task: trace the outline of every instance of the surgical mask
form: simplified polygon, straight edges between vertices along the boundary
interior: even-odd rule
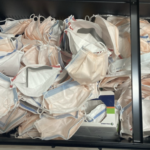
[[[26,65],[38,64],[38,57],[39,51],[36,46],[32,46],[23,56],[22,58],[22,62]]]
[[[106,112],[106,105],[104,104],[100,104],[102,105],[95,106],[97,107],[93,109],[90,113],[86,115],[86,120],[89,122],[95,122],[99,123],[105,118],[107,113]]]
[[[65,28],[66,30],[69,26],[70,22],[72,22],[76,21],[73,15],[71,15],[63,21],[64,30]]]
[[[19,20],[9,19],[9,18],[4,21],[6,21],[5,24],[0,26],[2,34],[3,33],[16,35],[21,34],[23,34],[26,27],[30,24],[31,20],[32,19],[23,19]]]
[[[10,78],[6,76],[1,73],[0,74],[0,99],[1,103],[0,104],[0,118],[7,114],[7,113],[13,109],[14,109],[17,104],[18,100],[16,88],[10,89]]]
[[[101,44],[99,44],[100,42],[103,43],[102,38],[101,32],[102,32],[100,27],[97,24],[86,21],[76,21],[71,23],[69,28],[65,30],[66,33],[69,39],[69,44],[70,50],[73,55],[76,55],[80,50],[83,46],[85,46],[92,52],[99,52],[102,48]]]
[[[99,87],[103,87],[102,88],[104,87],[117,89],[115,88],[119,85],[120,85],[130,77],[125,76],[121,76],[115,77],[117,76],[113,76],[111,77],[106,77],[103,79],[101,81],[99,85]]]
[[[0,39],[9,38],[14,38],[14,35],[13,34],[9,34],[1,33],[0,31]]]
[[[77,119],[76,119],[73,117],[68,117],[60,119],[46,118],[44,117],[39,120],[34,123],[36,124],[34,124],[39,133],[41,133],[41,139],[44,140],[49,140],[54,139],[60,137],[63,139],[67,140],[71,138],[75,133],[81,125],[83,123],[84,119],[83,113],[80,112],[80,117]],[[52,130],[49,130],[50,129]]]
[[[125,120],[128,115],[132,110],[132,99],[131,88],[128,86],[126,86],[122,91],[122,93],[120,97],[117,102],[115,107],[119,110],[120,110],[120,118],[121,120]]]
[[[121,58],[127,58],[131,57],[131,46],[130,33],[126,32],[123,32],[119,37],[119,50]]]
[[[63,30],[63,22],[61,20],[57,20],[51,27],[49,31],[49,39],[53,41],[59,42],[60,36]]]
[[[132,137],[132,113],[131,111],[124,121],[121,121],[121,129],[120,133],[121,137],[124,137],[123,133],[124,134],[130,135],[126,137]]]
[[[131,71],[131,58],[127,58],[125,59],[117,60],[113,63],[109,65],[109,69],[108,70],[109,74],[116,74],[120,72],[127,71]],[[141,70],[142,74],[149,74],[149,61],[150,61],[149,59],[150,53],[146,53],[146,54],[141,55]]]
[[[97,82],[105,77],[107,71],[108,65],[108,55],[109,55],[107,50],[103,50],[103,52],[98,54],[93,53],[88,50],[87,49],[83,47],[78,53],[70,62],[65,68],[72,79],[73,79],[79,83],[85,85]]]
[[[71,112],[78,111],[87,100],[90,95],[91,91],[87,88],[85,86],[81,85],[75,81],[71,81],[71,79],[60,85],[60,86],[45,93],[44,94],[44,100],[43,105],[50,114],[66,114]]]
[[[6,115],[1,118],[0,121],[0,133],[3,133],[8,132],[13,129],[26,120],[27,112],[21,109],[21,108],[17,108],[11,111]]]
[[[142,39],[140,39],[140,48],[141,54],[149,53],[150,51],[150,47],[149,43],[145,41]]]
[[[24,35],[21,36],[21,41],[23,45],[28,45],[28,46],[24,48],[25,53],[26,52],[32,48],[33,46],[38,45],[39,45],[37,40],[33,40],[25,39]]]
[[[9,38],[3,38],[5,39],[0,39],[0,52],[12,52],[15,48],[13,44],[12,43]]]
[[[95,18],[95,23],[97,23],[100,27],[102,30],[102,38],[104,41],[108,49],[109,49],[113,50],[115,55],[118,56],[120,54],[119,51],[119,32],[117,27],[109,22],[98,15],[94,16]]]
[[[140,36],[144,36],[144,35],[148,34],[150,38],[150,31],[149,27],[150,29],[150,24],[147,24],[147,25],[140,29]]]
[[[108,21],[117,26],[120,26],[129,22],[130,21],[129,18],[125,17],[111,16],[107,18],[107,22]]]
[[[49,57],[50,53],[54,50],[55,50],[55,47],[50,45],[41,45],[37,48],[39,48],[38,63],[43,65],[47,65],[50,66]]]
[[[55,23],[55,19],[51,17],[49,17],[43,21],[40,26],[40,30],[41,34],[43,37],[44,43],[50,42],[49,41],[48,36],[49,30],[54,24]]]
[[[66,80],[67,80],[69,76],[68,75],[67,71],[64,69],[56,78],[53,85],[51,86],[54,88],[58,86],[58,85],[62,83]],[[50,88],[51,88],[51,87],[50,86]]]
[[[62,69],[63,68],[65,67],[61,56],[61,52],[60,51],[62,50],[57,47],[54,48],[56,49],[54,49],[50,52],[49,57],[48,55],[49,61],[51,66],[55,66],[60,65]]]
[[[21,99],[22,103],[23,101],[28,103],[29,105],[37,107],[41,107],[42,101],[43,101],[43,97],[42,96],[40,97],[29,97],[24,95],[20,93],[18,95],[20,101]]]
[[[24,52],[21,51],[24,47],[20,50],[19,50],[16,49],[12,52],[4,54],[0,52],[0,72],[4,73],[4,74],[9,76],[12,77],[16,76],[20,68],[20,64],[22,57],[24,53]]]
[[[30,24],[29,24],[25,30],[25,38],[32,40],[38,40],[42,41],[42,36],[39,29],[40,25],[40,15],[39,17],[35,16],[32,20]],[[35,21],[35,18],[37,18],[37,21]]]
[[[143,120],[143,128],[144,136],[147,136],[145,135],[149,136],[150,128],[149,124],[150,126],[150,117],[148,111],[149,113],[150,101],[150,100],[146,98],[142,100],[142,112],[143,118],[142,116]]]
[[[21,92],[22,93],[27,96],[33,97],[37,97],[42,96],[42,93],[46,92],[50,86],[54,83],[55,79],[59,73],[61,69],[60,68],[60,67],[53,68],[48,66],[38,65],[29,65],[31,66],[27,66],[18,72],[17,76],[16,76],[12,79],[11,80],[11,86],[17,87]]]
[[[34,122],[35,124],[36,120],[39,120],[39,116],[37,115],[30,115],[32,116],[28,116],[26,121],[25,121],[19,126],[18,131],[19,136],[22,135],[27,132],[34,128]]]
[[[22,135],[20,135],[17,137],[15,138],[24,139],[31,139],[29,138],[35,139],[40,137],[42,135],[37,131],[38,130],[34,128],[30,130]]]
[[[98,83],[98,82],[95,83],[87,85],[90,90],[91,90],[91,94],[88,100],[95,99],[99,97]]]

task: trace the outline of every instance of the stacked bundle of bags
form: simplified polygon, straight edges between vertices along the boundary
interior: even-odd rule
[[[98,98],[101,90],[111,90],[115,92],[115,99],[117,100],[116,107],[119,111],[121,123],[121,134],[132,135],[132,105],[131,82],[131,72],[130,23],[129,18],[111,17],[104,19],[98,15],[91,16],[88,21],[80,19],[75,19],[72,15],[64,20],[56,20],[51,17],[45,18],[42,16],[31,15],[30,19],[13,20],[9,18],[4,20],[4,24],[0,26],[0,91],[0,132],[5,133],[17,127],[16,138],[39,138],[43,140],[58,139],[63,139],[67,140],[72,137],[84,121],[88,121],[86,118],[85,107],[86,103],[92,99]],[[143,63],[142,93],[144,98],[143,102],[144,112],[149,103],[149,80],[147,68],[148,67],[149,41],[148,32],[145,33],[145,28],[150,24],[146,21],[142,19],[140,23],[141,29],[141,59],[141,66]],[[143,130],[148,131],[149,122],[146,122],[147,127]],[[94,22],[91,22],[92,17],[95,18]],[[143,121],[147,119],[145,115]]]

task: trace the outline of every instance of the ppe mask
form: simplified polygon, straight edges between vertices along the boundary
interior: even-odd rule
[[[50,42],[49,41],[48,36],[49,30],[54,24],[55,23],[55,19],[51,18],[53,17],[49,17],[43,21],[40,26],[40,30],[41,34],[43,37],[44,43]]]
[[[19,136],[20,136],[34,128],[34,122],[35,124],[36,120],[39,120],[39,116],[37,115],[30,115],[32,116],[28,116],[26,120],[27,121],[25,121],[19,126],[18,131]]]
[[[67,63],[67,64],[71,61],[72,57],[72,54],[69,53],[65,51],[61,51],[61,55],[63,62]]]
[[[150,39],[148,34],[143,35],[145,36],[140,36],[140,40],[141,39],[149,44],[150,43]]]
[[[9,34],[1,33],[0,31],[0,39],[9,38],[7,39],[14,38],[14,35],[13,34]]]
[[[0,39],[0,52],[12,52],[15,48],[13,44],[12,43],[9,38],[3,38],[5,39]]]
[[[69,76],[68,75],[67,71],[64,69],[56,78],[53,85],[51,86],[54,88],[60,86],[58,85],[64,82],[64,81],[68,79]],[[51,90],[51,87],[50,88]]]
[[[101,52],[103,53],[95,54],[84,48],[82,48],[78,53],[70,62],[65,68],[72,79],[73,79],[79,83],[85,85],[97,82],[105,77],[107,71],[108,65],[108,55],[109,55],[107,51]]]
[[[131,89],[128,87],[126,87],[126,88],[122,90],[122,93],[120,97],[117,102],[115,107],[119,110],[120,110],[120,118],[121,120],[125,120],[127,116],[132,110],[132,98]]]
[[[25,37],[26,39],[35,40],[41,40],[42,42],[42,36],[39,29],[40,25],[40,15],[39,17],[35,16],[32,20],[30,24],[29,24],[25,30]],[[37,19],[35,22],[35,17]]]
[[[127,71],[131,71],[131,58],[127,58],[125,59],[117,60],[113,63],[109,65],[109,69],[108,70],[109,74],[116,74],[120,72]],[[149,59],[150,53],[146,53],[146,54],[141,55],[141,70],[142,74],[149,74],[149,61],[150,61]]]
[[[76,55],[84,45],[85,46],[91,51],[94,52],[99,52],[102,48],[101,44],[99,44],[99,42],[103,42],[101,37],[102,37],[101,31],[102,32],[100,27],[96,24],[88,21],[75,21],[70,24],[69,28],[65,30],[65,32],[67,35],[69,40],[69,44],[70,50],[73,55]]]
[[[150,24],[147,24],[147,25],[140,29],[140,36],[144,36],[144,35],[148,34],[149,38],[150,36],[150,31],[149,27],[150,29]]]
[[[34,124],[39,133],[41,133],[41,139],[44,140],[49,140],[54,139],[60,137],[63,139],[67,140],[71,138],[81,125],[83,123],[84,119],[84,117],[82,113],[80,112],[79,116],[81,116],[77,119],[73,118],[74,117],[69,117],[60,119],[46,118],[44,117],[39,120],[34,123],[36,124]],[[49,130],[50,129],[52,130]]]
[[[108,21],[113,24],[117,26],[120,26],[129,22],[130,21],[129,18],[125,17],[111,16],[107,18],[107,22]]]
[[[86,115],[86,120],[89,122],[95,122],[100,123],[106,116],[107,115],[106,110],[106,105],[104,104],[100,104],[102,105],[95,106],[97,107],[93,109],[90,113]]]
[[[21,135],[15,138],[24,139],[31,139],[29,138],[35,139],[41,136],[41,134],[37,131],[38,130],[34,128],[30,130],[22,135]]]
[[[49,39],[53,41],[59,42],[60,36],[63,30],[63,22],[61,20],[57,20],[51,27],[49,31]],[[57,43],[56,45],[58,45]]]
[[[98,83],[97,81],[96,83],[90,84],[86,86],[90,89],[88,90],[91,90],[91,94],[88,100],[95,99],[99,97]]]
[[[71,15],[63,21],[64,30],[65,28],[66,30],[69,26],[69,23],[72,22],[76,21],[73,15]]]
[[[124,121],[121,121],[121,129],[120,133],[121,137],[125,138],[124,137],[123,133],[124,134],[130,135],[126,137],[128,138],[129,137],[132,137],[132,113],[131,111]]]
[[[48,66],[36,65],[31,65],[24,68],[18,72],[17,76],[16,76],[12,79],[11,80],[12,87],[14,86],[18,88],[20,91],[22,93],[27,96],[34,97],[38,97],[42,96],[42,93],[46,92],[50,86],[54,83],[55,79],[59,73],[61,69],[60,68],[60,67],[53,68]]]
[[[112,24],[98,15],[94,16],[95,18],[95,23],[99,25],[102,30],[102,39],[104,40],[105,44],[109,50],[110,49],[113,50],[115,55],[118,56],[120,54],[119,51],[119,32],[116,26]]]
[[[3,116],[0,120],[0,133],[3,133],[8,132],[16,127],[24,121],[26,120],[26,118],[27,112],[21,109],[21,108],[17,108],[13,110],[8,113],[7,115]]]
[[[87,88],[81,85],[75,81],[71,81],[71,79],[60,85],[60,86],[45,93],[44,94],[44,99],[43,106],[48,110],[50,114],[64,114],[76,111],[78,111],[86,101],[90,95],[91,91]],[[74,103],[71,102],[73,101]],[[57,101],[56,99],[57,97]]]
[[[123,32],[119,37],[119,51],[121,58],[127,58],[131,57],[131,46],[130,33],[126,32]]]
[[[149,42],[147,42],[142,39],[140,39],[140,48],[141,54],[149,53],[150,51],[150,45],[147,43]]]
[[[38,107],[33,105],[32,106],[33,102],[32,103],[28,103],[22,100],[22,99],[18,102],[20,102],[19,105],[19,107],[25,110],[34,114],[40,114],[40,113],[42,110],[40,108],[41,105],[38,106]],[[36,104],[38,105],[38,103]],[[31,100],[30,99],[30,101],[31,101]]]
[[[25,54],[24,54],[22,58],[22,62],[26,65],[38,64],[38,57],[39,51],[36,46],[31,47]]]
[[[23,52],[20,50],[15,49],[13,52],[11,52],[4,54],[0,52],[0,72],[4,73],[4,74],[9,76],[12,77],[16,76],[16,75],[18,72],[20,68],[20,64],[22,57],[24,53],[25,52]]]
[[[17,93],[16,88],[10,89],[10,78],[6,76],[1,73],[0,74],[0,99],[1,103],[0,104],[0,118],[7,114],[10,111],[15,107],[18,101]]]
[[[23,45],[28,45],[28,46],[24,48],[25,53],[26,52],[32,48],[33,46],[38,45],[38,41],[37,40],[33,40],[25,39],[25,37],[23,36],[21,36],[21,41]]]
[[[62,69],[63,68],[65,67],[61,56],[61,52],[60,51],[62,50],[57,48],[59,47],[55,47],[55,49],[54,49],[50,52],[49,57],[48,55],[49,61],[51,66],[55,66],[60,65]]]
[[[20,101],[21,99],[22,103],[23,101],[26,102],[31,105],[37,107],[41,107],[42,101],[43,101],[43,97],[42,96],[40,97],[29,97],[24,95],[20,93],[18,93],[19,95],[18,96]]]
[[[30,24],[31,20],[32,19],[26,19],[16,20],[10,19],[12,20],[7,19],[6,20],[5,24],[0,26],[2,34],[3,33],[16,35],[25,33],[24,32],[26,27]]]
[[[55,47],[50,45],[42,45],[38,47],[40,48],[39,49],[38,62],[39,64],[46,65],[50,66],[49,56],[52,51],[55,50]]]
[[[142,116],[143,120],[143,132],[144,136],[149,136],[150,134],[149,133],[150,129],[149,124],[150,126],[150,117],[148,111],[149,113],[150,101],[150,100],[146,98],[142,100],[142,112],[143,118]]]
[[[113,76],[111,77],[105,77],[105,78],[101,80],[99,87],[102,88],[100,87],[104,88],[103,87],[111,88],[115,88],[119,85],[120,85],[130,77],[121,76],[115,77],[117,76]]]

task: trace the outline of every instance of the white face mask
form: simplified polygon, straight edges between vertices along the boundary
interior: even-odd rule
[[[30,130],[22,135],[21,135],[15,138],[24,139],[31,139],[29,138],[35,139],[40,137],[42,135],[37,131],[38,130],[34,128]]]
[[[18,131],[19,136],[20,136],[34,128],[34,122],[35,124],[36,120],[39,120],[39,116],[37,115],[30,115],[32,116],[28,116],[26,121],[25,121],[19,126]]]
[[[5,55],[0,53],[0,72],[4,73],[4,74],[12,77],[16,76],[16,75],[18,72],[20,68],[20,64],[22,56],[23,56],[24,52],[23,52],[19,50],[14,50],[14,51],[10,53],[6,53]]]
[[[9,34],[1,33],[0,31],[0,39],[9,38],[14,38],[14,35],[13,34]]]
[[[95,54],[84,48],[83,49],[78,52],[78,53],[70,62],[65,68],[70,76],[72,78],[79,83],[85,85],[97,82],[104,78],[106,74],[108,66],[108,55],[109,55],[107,50],[102,50],[105,51],[99,54]]]
[[[58,42],[60,38],[61,34],[63,30],[63,22],[61,20],[57,20],[51,27],[49,31],[49,38],[50,40]]]
[[[90,95],[89,100],[98,98],[99,96],[98,83],[98,82],[95,83],[87,85],[88,87],[91,91],[91,97]]]
[[[39,51],[36,46],[32,46],[23,56],[22,58],[22,62],[26,65],[38,64],[38,59]]]
[[[23,19],[19,20],[9,19],[10,18],[6,19],[6,20],[5,24],[0,26],[0,27],[2,31],[0,32],[5,33],[16,35],[19,34],[23,34],[23,33],[25,29],[29,24],[31,21],[31,19]]]
[[[102,48],[101,44],[98,43],[101,42],[102,42],[101,28],[96,24],[88,21],[75,21],[70,24],[69,28],[65,30],[65,32],[67,35],[69,40],[69,44],[70,50],[73,55],[76,55],[79,50],[84,46],[90,50],[92,52],[99,52]]]
[[[43,117],[39,120],[34,123],[36,124],[34,124],[37,129],[40,134],[41,132],[41,139],[44,140],[49,140],[54,139],[59,137],[63,139],[67,140],[73,136],[75,132],[76,132],[83,122],[84,121],[84,117],[82,113],[80,111],[79,117],[80,118],[76,119],[73,117],[68,117],[60,119],[47,118]],[[52,130],[49,130],[50,129]]]
[[[0,52],[6,52],[4,53],[11,52],[15,49],[15,48],[13,44],[10,39],[11,38],[3,38],[5,39],[0,39]]]
[[[108,71],[109,71],[109,74],[115,74],[119,72],[126,71],[131,71],[131,58],[125,58],[127,59],[116,60],[114,63],[110,64]],[[149,65],[150,59],[149,61],[150,53],[146,53],[146,54],[141,55],[141,70],[142,74],[148,74],[149,72]]]
[[[0,89],[0,118],[5,115],[11,110],[15,107],[18,101],[17,93],[16,88],[10,89],[10,78],[9,78],[6,76],[0,73],[0,86],[1,84]]]
[[[18,93],[19,100],[26,102],[32,106],[38,107],[42,107],[41,106],[43,100],[43,96],[39,97],[29,97],[24,95],[19,92]]]
[[[36,65],[32,65],[28,66],[19,71],[19,73],[10,81],[12,81],[11,83],[12,85],[17,87],[21,92],[22,93],[27,96],[36,97],[42,96],[42,93],[46,92],[50,86],[54,83],[55,79],[60,72],[60,67],[54,68],[48,66]]]
[[[43,21],[40,26],[40,31],[43,37],[44,42],[47,43],[49,42],[49,37],[48,39],[49,35],[48,37],[49,31],[49,30],[54,24],[56,20],[54,18],[50,17],[49,17]]]
[[[27,112],[21,109],[21,108],[17,108],[11,111],[6,115],[1,118],[0,121],[0,133],[3,133],[8,132],[13,129],[26,120],[26,118]]]
[[[122,119],[121,124],[121,132],[120,130],[121,137],[128,137],[126,138],[131,137],[132,137],[132,112],[130,112],[124,121]],[[124,134],[127,134],[129,136],[124,136]]]
[[[48,110],[50,114],[64,114],[80,110],[80,109],[82,106],[86,101],[90,95],[91,91],[85,87],[81,85],[75,81],[74,81],[69,80],[65,82],[58,87],[45,93],[44,94],[44,102],[43,106]],[[74,103],[71,102],[74,101]],[[56,99],[57,96],[57,101]]]
[[[100,27],[102,30],[102,38],[104,41],[108,49],[109,49],[113,50],[115,55],[118,56],[120,54],[119,51],[119,32],[116,26],[110,23],[109,22],[98,15],[96,15],[95,18],[95,23],[97,23]]]
[[[55,47],[50,45],[42,45],[37,48],[39,48],[38,63],[42,65],[46,65],[50,66],[49,57],[50,53],[54,50],[55,50]]]

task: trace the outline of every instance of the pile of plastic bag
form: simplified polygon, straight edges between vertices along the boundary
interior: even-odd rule
[[[131,81],[131,59],[130,22],[129,18],[118,17],[112,16],[105,19],[98,15],[93,15],[88,21],[80,19],[75,19],[72,15],[64,20],[56,20],[51,17],[45,18],[42,16],[31,15],[30,19],[24,19],[18,20],[8,19],[4,20],[4,24],[0,26],[0,87],[0,133],[6,133],[17,127],[16,138],[39,138],[43,140],[58,139],[67,139],[71,138],[86,119],[85,106],[88,101],[99,97],[101,90],[110,90],[115,93],[116,107],[120,115],[121,127],[121,136],[125,135],[132,136],[132,104]],[[141,33],[141,54],[142,78],[143,117],[144,127],[144,131],[149,131],[148,113],[145,112],[149,105],[149,92],[150,84],[148,75],[149,73],[149,61],[148,57],[150,53],[149,40],[149,22],[142,20],[140,21]],[[90,22],[93,17],[95,22]]]

